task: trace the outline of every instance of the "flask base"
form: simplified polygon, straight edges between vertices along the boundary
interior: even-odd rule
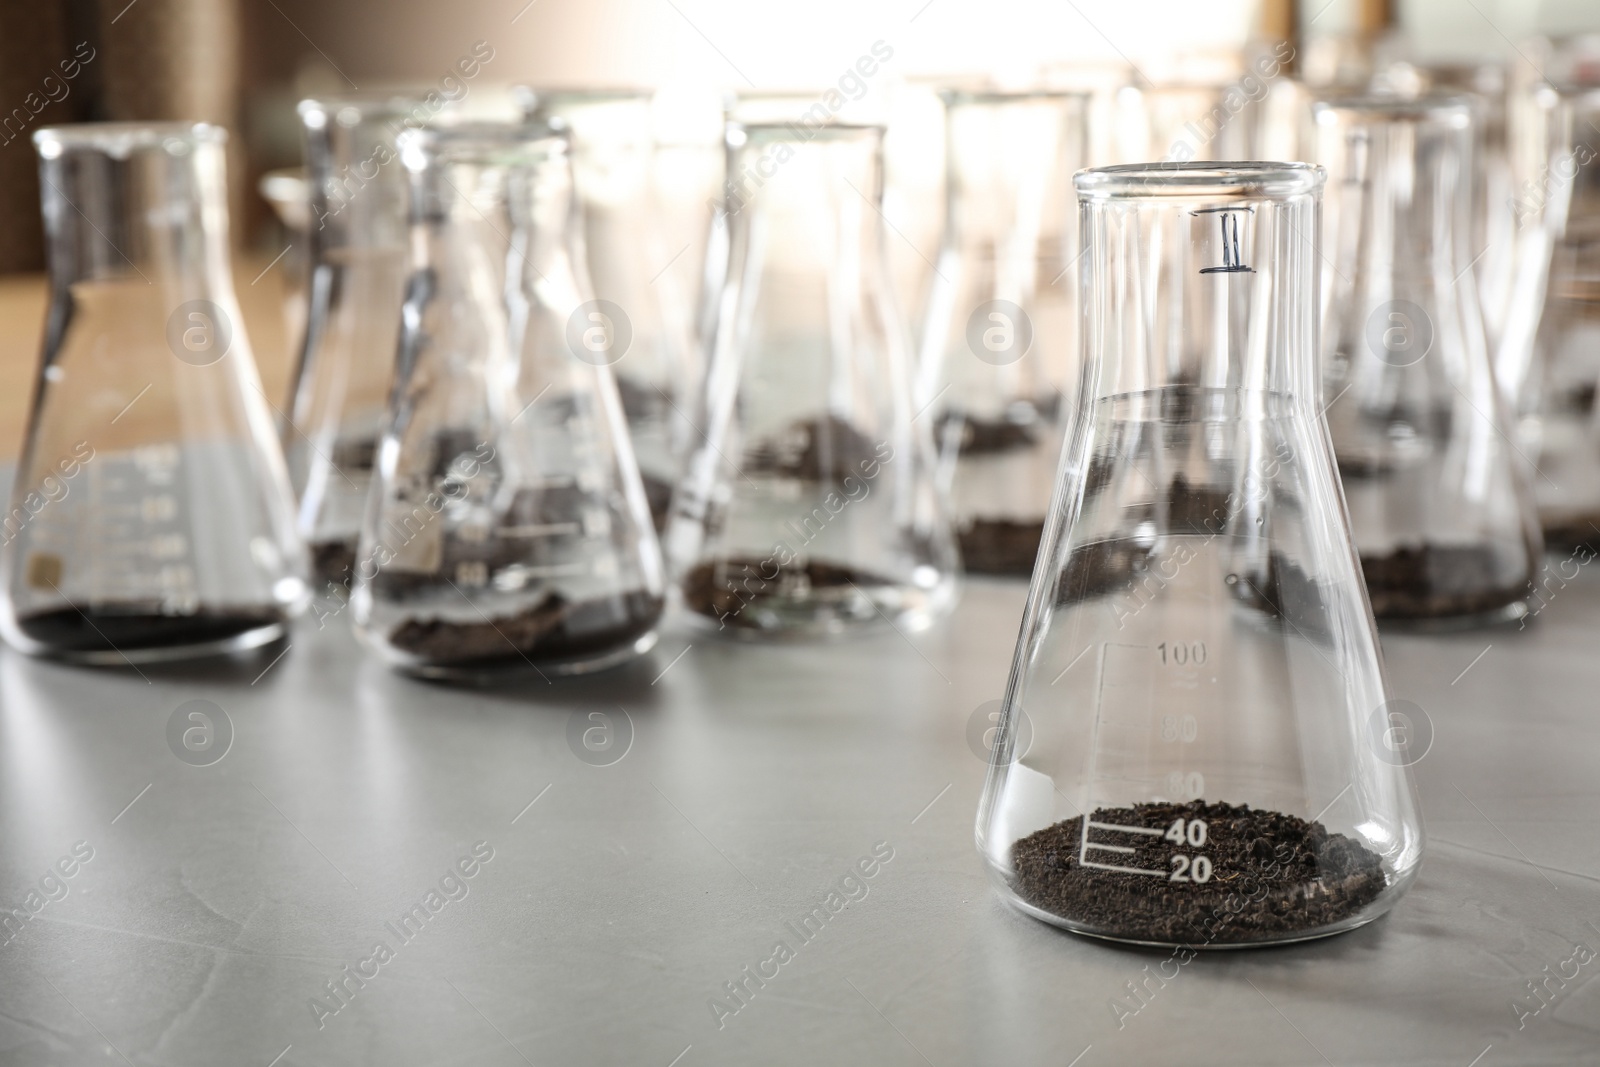
[[[583,674],[610,668],[640,656],[655,645],[663,598],[642,591],[619,596],[577,602],[553,592],[519,613],[463,619],[420,613],[392,627],[376,647],[398,670],[421,677],[465,681],[491,679],[521,672],[549,675]]]
[[[88,665],[107,666],[156,663],[225,655],[254,649],[283,637],[287,630],[287,616],[281,610],[243,607],[206,609],[186,615],[165,614],[148,606],[106,605],[83,611],[72,607],[47,610],[17,617],[8,634],[14,644],[28,654]]]
[[[1255,949],[1317,940],[1342,934],[1366,925],[1382,917],[1393,904],[1382,900],[1372,908],[1338,923],[1315,929],[1245,941],[1218,942],[1198,933],[1194,940],[1143,938],[1110,932],[1088,925],[1068,920],[1031,904],[1014,894],[1002,883],[1000,887],[1005,901],[1019,911],[1035,919],[1075,935],[1106,942],[1144,947],[1219,951]]]
[[[1072,930],[1116,940],[1150,944],[1239,945],[1299,940],[1357,926],[1392,886],[1381,857],[1358,840],[1291,815],[1248,806],[1196,801],[1188,803],[1159,802],[1096,810],[1087,822],[1081,816],[1056,823],[1017,841],[1010,849],[1011,872],[999,872],[1007,895],[1031,914]]]
[[[679,583],[682,604],[696,628],[737,638],[757,640],[827,638],[889,623],[903,630],[916,631],[931,625],[954,601],[953,584],[948,581],[929,589],[892,581],[882,575],[847,565],[817,559],[780,565],[773,558],[733,557],[698,564]]]
[[[488,685],[523,676],[570,677],[596,673],[622,666],[639,658],[651,651],[659,641],[659,631],[652,629],[629,644],[595,655],[565,659],[524,659],[516,657],[451,664],[424,663],[389,655],[390,662],[402,673],[424,680],[476,685]]]

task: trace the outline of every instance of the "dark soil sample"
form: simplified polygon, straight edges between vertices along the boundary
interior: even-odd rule
[[[664,530],[669,516],[672,497],[675,488],[672,483],[647,474],[642,476],[643,485],[654,528],[659,533]]]
[[[532,607],[517,614],[461,623],[438,618],[414,618],[394,628],[387,637],[391,646],[414,656],[428,665],[449,667],[514,666],[524,660],[537,664],[580,658],[631,645],[656,625],[663,610],[663,599],[640,591],[601,599],[571,602],[559,593],[549,592]]]
[[[1093,496],[1110,484],[1121,461],[1119,456],[1111,454],[1097,454],[1091,458],[1085,478],[1085,497]]]
[[[874,442],[847,422],[832,415],[798,421],[779,434],[750,448],[745,457],[746,472],[781,475],[808,481],[841,481],[847,476],[863,477],[862,464],[879,460]]]
[[[1057,587],[1057,604],[1068,604],[1098,597],[1129,588],[1136,581],[1149,572],[1149,549],[1129,539],[1112,539],[1082,545],[1072,552]]]
[[[346,474],[369,474],[374,466],[379,440],[375,437],[345,439],[336,442],[332,451],[331,459],[333,464]]]
[[[313,577],[319,583],[332,583],[348,588],[352,584],[356,559],[357,543],[355,539],[312,542],[308,546],[311,558]]]
[[[617,375],[615,379],[620,400],[626,419],[631,422],[642,421],[660,416],[668,402],[668,397],[661,390],[647,382],[642,382],[629,376]]]
[[[1272,617],[1284,619],[1304,636],[1326,635],[1331,632],[1331,624],[1321,586],[1292,560],[1278,553],[1272,553],[1269,557],[1265,574],[1229,575],[1227,580],[1236,599]]]
[[[1229,516],[1228,490],[1204,486],[1191,486],[1183,473],[1174,475],[1169,489],[1166,532],[1176,534],[1200,534],[1205,535],[1222,532]]]
[[[1043,531],[1043,519],[1034,522],[978,517],[958,531],[964,569],[971,573],[1028,577],[1032,573]],[[1062,587],[1063,599],[1070,599],[1072,589],[1081,583],[1084,596],[1097,596],[1126,584],[1133,576],[1147,553],[1130,542],[1106,541],[1075,551],[1068,568],[1075,585]],[[1224,531],[1229,514],[1228,493],[1217,488],[1191,486],[1183,474],[1177,474],[1170,484],[1165,533],[1210,535]],[[1155,505],[1148,505],[1152,519],[1155,514]]]
[[[1415,620],[1477,615],[1494,611],[1525,598],[1531,574],[1506,552],[1487,546],[1444,546],[1423,544],[1402,546],[1386,556],[1361,555],[1361,563],[1374,615],[1377,619]],[[1507,572],[1520,569],[1517,579],[1508,580]]]
[[[1543,529],[1545,546],[1549,551],[1570,554],[1586,548],[1590,553],[1600,553],[1600,514],[1574,517],[1543,523]]]
[[[991,575],[1029,577],[1032,573],[1043,532],[1043,520],[1029,522],[1004,519],[976,518],[959,530],[957,534],[964,568],[969,573]]]
[[[1020,421],[979,419],[956,412],[950,412],[940,417],[935,426],[935,440],[942,451],[949,435],[957,435],[958,454],[965,456],[996,454],[1029,448],[1039,442],[1044,425],[1036,418]]]
[[[1086,841],[1117,848],[1086,850],[1082,817],[1063,821],[1020,840],[1013,846],[1014,890],[1028,904],[1104,935],[1132,940],[1195,945],[1248,943],[1314,932],[1350,919],[1378,898],[1388,883],[1379,856],[1357,841],[1290,815],[1237,805],[1196,801],[1185,804],[1153,803],[1094,811]],[[1120,831],[1096,824],[1143,827],[1161,834]],[[1088,862],[1151,872],[1133,873],[1084,865]],[[1183,819],[1182,844],[1167,838]],[[1194,820],[1204,821],[1203,834],[1195,828]]]
[[[259,628],[287,622],[285,614],[274,608],[248,607],[226,608],[203,608],[189,615],[163,614],[155,603],[100,603],[83,612],[73,608],[54,609],[19,617],[18,626],[26,636],[60,651],[89,653],[144,650],[222,642]]]
[[[1574,387],[1566,393],[1563,399],[1570,410],[1579,413],[1588,413],[1593,409],[1599,383],[1590,382]]]
[[[433,440],[433,461],[429,469],[429,476],[434,479],[441,479],[448,476],[455,461],[465,455],[480,463],[479,448],[486,443],[477,431],[456,429],[446,429],[435,434]]]
[[[1336,456],[1337,469],[1342,479],[1357,480],[1377,479],[1385,476],[1396,470],[1396,464],[1391,460],[1366,457],[1356,457],[1345,455]]]
[[[1185,423],[1194,421],[1194,417],[1200,392],[1192,383],[1176,383],[1160,390],[1159,404],[1161,421],[1169,423]]]
[[[745,608],[759,607],[765,602],[782,601],[829,589],[843,591],[852,585],[863,588],[890,584],[887,579],[855,568],[816,560],[780,566],[774,558],[733,557],[698,565],[682,580],[682,588],[685,604],[690,610],[721,621],[726,625],[750,629],[763,629],[754,612],[745,612]]]

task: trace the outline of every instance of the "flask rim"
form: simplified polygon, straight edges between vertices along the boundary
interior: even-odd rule
[[[1354,120],[1369,123],[1430,123],[1458,129],[1471,126],[1475,111],[1483,105],[1478,97],[1462,92],[1429,92],[1414,96],[1361,93],[1344,96],[1332,96],[1314,101],[1312,105],[1313,117],[1318,124],[1335,119]]]
[[[1566,104],[1587,108],[1600,106],[1600,82],[1565,79],[1553,79],[1538,83],[1532,90],[1532,95],[1536,98],[1542,96],[1548,98],[1552,97]]]
[[[1192,161],[1125,164],[1081,170],[1073,178],[1079,201],[1087,203],[1117,200],[1146,200],[1172,198],[1241,199],[1273,199],[1316,193],[1324,184],[1325,172],[1321,166],[1302,162],[1246,161],[1225,163]]]
[[[423,94],[419,93],[371,91],[307,96],[298,102],[296,110],[303,123],[313,125],[317,116],[323,116],[325,126],[327,118],[331,118],[341,126],[350,127],[362,122],[407,116],[425,103]],[[343,119],[347,109],[358,113],[354,123]]]
[[[502,121],[474,121],[436,126],[425,126],[403,130],[396,136],[396,148],[407,170],[419,171],[436,161],[512,165],[538,162],[566,157],[570,137],[566,130],[542,121],[526,120],[520,122]]]
[[[958,86],[942,86],[938,91],[938,95],[944,106],[1001,106],[1009,104],[1089,102],[1094,94],[1090,90],[1070,88],[1041,88],[1011,89],[996,87]]]
[[[784,121],[749,121],[730,119],[725,122],[725,134],[728,145],[741,148],[752,142],[767,143],[808,143],[816,141],[847,141],[858,140],[864,142],[879,140],[885,135],[887,127],[881,123],[828,121],[814,126],[806,126]]]
[[[46,159],[54,159],[67,152],[95,152],[121,159],[137,151],[161,149],[173,154],[186,154],[188,150],[201,145],[224,145],[229,137],[225,127],[209,123],[176,121],[162,122],[142,122],[125,121],[81,123],[41,127],[31,136],[39,155]]]
[[[572,86],[568,85],[519,83],[512,86],[513,97],[524,113],[531,113],[551,100],[580,105],[596,105],[612,103],[651,103],[656,91],[645,87],[617,85],[607,86]]]

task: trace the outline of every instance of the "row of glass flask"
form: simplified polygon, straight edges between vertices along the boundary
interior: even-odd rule
[[[1318,167],[1264,163],[1109,168],[1081,173],[1084,362],[980,815],[980,845],[998,884],[1019,907],[1071,929],[1140,941],[1237,944],[1307,937],[1349,928],[1382,913],[1414,875],[1422,846],[1403,746],[1369,743],[1375,722],[1388,723],[1385,684],[1315,374]],[[665,571],[615,377],[618,319],[587,293],[568,137],[545,124],[404,131],[396,155],[408,175],[412,247],[399,316],[399,365],[353,556],[352,611],[364,639],[412,671],[465,671],[517,658],[552,670],[594,667],[648,646],[666,594]],[[221,134],[207,127],[49,130],[40,135],[57,285],[44,378],[18,492],[47,494],[9,541],[7,634],[23,647],[99,660],[268,639],[307,596],[289,482],[231,294],[221,229]],[[731,125],[732,171],[767,175],[728,203],[726,281],[712,310],[709,380],[688,421],[705,433],[671,505],[666,540],[686,614],[726,630],[819,629],[880,614],[903,623],[936,615],[953,597],[957,554],[931,473],[932,429],[912,402],[909,360],[881,296],[876,128]],[[786,274],[768,259],[772,248],[811,248],[813,258]],[[334,302],[362,279],[337,272],[314,280]],[[312,307],[330,331],[361,329]],[[347,442],[310,442],[329,457]]]
[[[631,100],[530,98],[526,123],[407,129],[405,101],[303,104],[314,172],[308,334],[282,451],[235,303],[226,253],[221,132],[211,127],[82,126],[39,133],[53,294],[41,382],[5,534],[5,636],[26,650],[106,663],[242,648],[274,639],[316,591],[319,616],[349,609],[361,638],[402,669],[428,674],[593,670],[649,649],[669,594],[704,628],[745,635],[833,632],[864,622],[924,625],[953,604],[960,558],[988,545],[1031,568],[1032,582],[979,819],[979,845],[1002,892],[1030,913],[1074,930],[1136,941],[1228,945],[1299,939],[1350,928],[1383,913],[1415,875],[1423,847],[1404,743],[1383,677],[1372,614],[1428,621],[1521,616],[1540,537],[1474,298],[1466,177],[1472,170],[1473,108],[1459,98],[1365,98],[1320,104],[1314,114],[1339,184],[1319,227],[1323,170],[1295,163],[1167,163],[1086,170],[1075,178],[1077,210],[1020,178],[1062,163],[1082,133],[1077,94],[962,94],[947,99],[951,139],[986,139],[997,151],[951,153],[949,211],[917,354],[897,323],[883,259],[881,127],[730,119],[726,184],[695,321],[672,322],[646,292],[598,294],[591,276],[641,275],[606,263],[644,223],[629,214],[646,142],[626,136]],[[668,368],[686,337],[699,336],[706,366],[697,390]]]

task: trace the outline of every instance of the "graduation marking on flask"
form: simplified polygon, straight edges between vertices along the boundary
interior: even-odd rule
[[[1189,214],[1196,216],[1217,213],[1220,217],[1223,265],[1201,268],[1200,274],[1223,273],[1254,273],[1254,269],[1243,263],[1239,245],[1239,213],[1254,214],[1254,207],[1199,208]]]

